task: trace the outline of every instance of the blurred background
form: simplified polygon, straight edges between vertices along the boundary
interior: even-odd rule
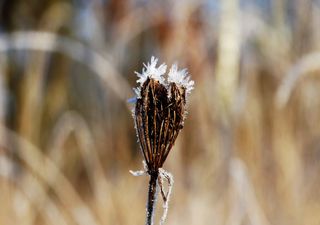
[[[134,177],[128,171],[142,169],[142,158],[137,141],[131,111],[133,105],[127,101],[135,95],[131,89],[137,85],[134,71],[142,71],[143,62],[148,62],[153,55],[169,65],[177,61],[180,67],[186,67],[195,81],[195,88],[190,96],[187,121],[163,167],[176,177],[166,224],[255,225],[320,225],[320,0],[182,0],[178,1],[116,0],[0,0],[0,225],[110,225],[144,224],[148,176]],[[159,197],[157,208],[157,222],[162,212],[162,201]]]

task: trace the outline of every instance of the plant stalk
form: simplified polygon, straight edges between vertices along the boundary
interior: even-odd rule
[[[157,172],[151,173],[150,176],[149,187],[147,205],[147,210],[146,221],[146,225],[153,225],[154,214],[157,195],[157,188],[158,170]]]

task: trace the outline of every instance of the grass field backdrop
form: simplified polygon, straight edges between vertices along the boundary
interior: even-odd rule
[[[196,84],[188,103],[188,118],[164,166],[175,178],[166,225],[320,225],[320,0],[181,0],[177,1],[133,0],[1,0],[0,5],[0,225],[144,225],[148,177],[132,177],[129,171],[142,169],[142,155],[137,142],[131,110],[133,106],[128,100],[134,96],[132,89],[136,84],[135,71],[142,71],[142,62],[147,62],[152,55],[169,64],[176,62],[182,67],[186,67]],[[162,199],[158,198],[157,221],[161,215]]]

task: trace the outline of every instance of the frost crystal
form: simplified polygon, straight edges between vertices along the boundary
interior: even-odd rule
[[[158,59],[153,56],[151,58],[151,62],[146,64],[144,64],[144,67],[142,73],[135,72],[139,79],[138,78],[137,83],[140,83],[140,87],[146,81],[148,77],[157,80],[162,84],[164,84],[165,81],[163,76],[166,72],[167,66],[165,63],[162,64],[158,67],[156,67],[158,60]]]
[[[136,87],[138,88],[133,88],[133,90],[135,93],[137,97],[137,98],[141,98],[141,92],[140,94],[141,90],[141,87]]]
[[[179,70],[177,64],[173,64],[169,72],[166,77],[168,79],[165,79],[165,75],[167,67],[168,66],[164,63],[157,67],[158,59],[153,56],[152,55],[151,60],[151,61],[146,64],[143,64],[144,66],[142,73],[136,72],[135,73],[138,77],[137,83],[140,83],[139,87],[134,89],[136,95],[138,99],[141,98],[141,93],[140,93],[142,85],[147,79],[148,78],[153,79],[159,81],[159,83],[164,85],[167,89],[170,85],[170,83],[175,83],[178,87],[182,87],[185,91],[188,96],[194,88],[194,81],[190,79],[187,69],[183,69]]]
[[[194,89],[194,81],[192,80],[190,80],[190,76],[188,74],[187,69],[178,70],[178,68],[177,64],[173,64],[169,72],[168,77],[168,82],[171,83],[176,83],[178,86],[186,88],[185,89],[187,94],[189,94],[192,92],[190,91]]]

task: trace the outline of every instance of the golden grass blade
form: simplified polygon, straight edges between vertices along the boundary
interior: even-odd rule
[[[30,206],[35,208],[35,211],[29,210],[29,212],[34,212],[28,214],[28,221],[23,221],[29,224],[35,224],[37,213],[42,216],[43,216],[47,224],[55,225],[58,224],[65,225],[69,224],[64,216],[61,211],[61,207],[55,203],[53,199],[50,198],[46,185],[43,185],[27,168],[23,168],[24,173],[22,178],[18,180],[14,176],[14,170],[20,167],[5,155],[0,155],[0,175],[13,184],[16,184],[16,186],[12,191],[12,198],[25,198],[30,203],[26,207]],[[16,212],[17,216],[20,212]],[[14,208],[16,211],[18,209]],[[26,208],[25,211],[28,211]]]
[[[10,34],[7,34],[0,36],[0,52],[6,53],[9,50],[33,50],[37,51],[60,52],[72,58],[73,60],[78,61],[86,65],[99,77],[105,82],[106,86],[112,90],[125,103],[131,94],[131,89],[126,80],[124,80],[120,74],[112,64],[108,60],[105,56],[84,45],[83,43],[49,32],[43,32],[31,31],[29,32],[17,31]],[[91,55],[91,59],[88,63],[87,54]]]
[[[52,188],[56,193],[59,199],[66,208],[67,208],[71,215],[79,225],[99,225],[95,217],[91,210],[85,204],[72,185],[64,176],[50,159],[41,153],[39,149],[20,136],[16,133],[1,125],[0,129],[2,133],[0,143],[4,143],[5,147],[9,148],[6,138],[7,138],[17,144],[21,149],[19,156],[33,173],[41,178],[45,184]],[[59,180],[59,183],[56,182],[56,179]]]

